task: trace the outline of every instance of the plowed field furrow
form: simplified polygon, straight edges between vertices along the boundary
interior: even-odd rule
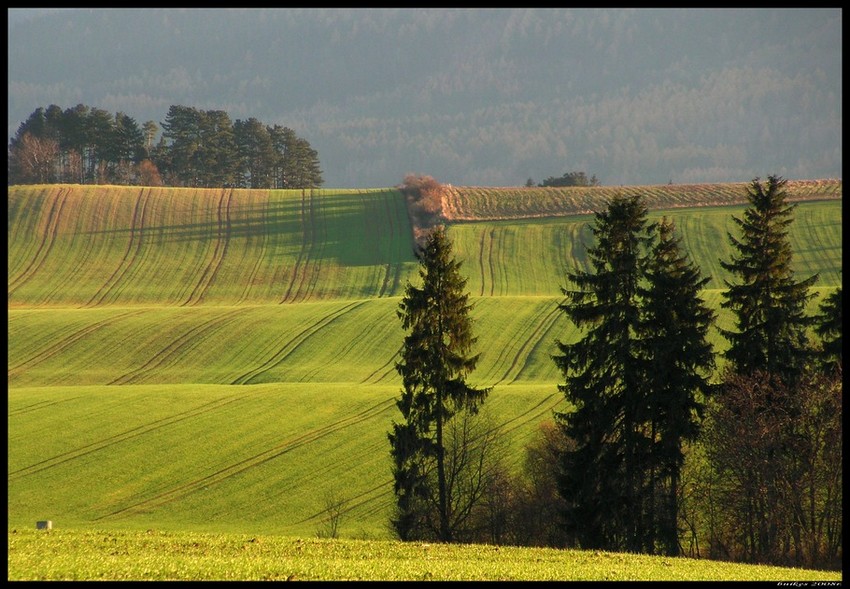
[[[369,419],[383,412],[393,405],[395,399],[389,399],[372,406],[356,414],[319,428],[292,437],[273,447],[220,469],[206,476],[192,480],[151,497],[126,506],[93,519],[99,520],[142,509],[148,510],[180,499],[203,488],[219,484],[228,479],[250,469],[258,467],[304,445],[311,443],[338,431]]]
[[[64,349],[78,341],[89,336],[95,332],[116,322],[132,316],[136,316],[142,314],[144,310],[137,310],[122,313],[101,321],[95,323],[80,330],[75,332],[43,350],[34,356],[20,363],[8,371],[8,378],[10,379],[20,374],[32,366],[50,358]]]
[[[9,479],[16,479],[34,474],[117,444],[128,440],[205,413],[219,409],[245,397],[239,396],[231,396],[232,397],[218,399],[203,404],[195,408],[147,423],[108,437],[59,454],[22,468],[8,472]]]
[[[181,306],[193,306],[201,303],[207,290],[214,281],[226,254],[231,234],[231,221],[230,212],[233,194],[233,189],[226,189],[222,191],[217,210],[217,237],[212,257],[203,272],[198,282],[189,297]]]
[[[158,352],[143,365],[126,374],[119,377],[108,383],[109,385],[132,384],[138,381],[144,373],[161,368],[170,364],[180,355],[202,344],[211,333],[223,327],[232,321],[234,317],[249,310],[248,308],[233,310],[194,327],[172,341],[164,348]]]
[[[70,192],[66,187],[58,190],[47,218],[41,240],[29,265],[15,278],[10,281],[8,288],[8,297],[11,298],[15,291],[29,280],[36,274],[53,247],[58,231],[59,222]]]
[[[119,264],[107,280],[84,306],[88,307],[102,304],[111,291],[122,279],[129,269],[135,262],[142,245],[142,235],[148,203],[150,199],[151,190],[142,188],[138,196],[131,221],[129,240],[126,250]]]
[[[250,381],[259,375],[276,366],[288,356],[305,340],[340,316],[349,311],[364,304],[366,301],[356,301],[334,311],[323,317],[301,331],[287,342],[270,358],[260,366],[246,373],[234,380],[231,384],[250,384]]]

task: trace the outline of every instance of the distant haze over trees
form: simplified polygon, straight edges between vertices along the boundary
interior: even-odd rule
[[[37,106],[86,104],[160,125],[170,105],[181,104],[295,129],[321,154],[327,187],[392,187],[406,173],[426,174],[457,186],[517,186],[571,169],[594,173],[604,185],[721,182],[742,182],[769,172],[793,179],[841,177],[842,31],[840,9],[165,9],[8,10],[8,138]]]

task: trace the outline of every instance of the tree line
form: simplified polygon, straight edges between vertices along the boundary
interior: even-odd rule
[[[105,110],[80,104],[64,110],[56,105],[36,109],[19,127],[8,148],[8,184],[61,183],[201,187],[278,188],[314,188],[322,185],[323,181],[318,153],[289,127],[266,125],[254,118],[232,121],[224,110],[206,110],[172,104],[162,124],[159,140],[154,142],[161,128],[152,120],[139,125],[136,120],[122,112],[113,115]]]
[[[582,187],[599,186],[601,185],[595,174],[588,179],[585,172],[581,171],[565,172],[561,177],[549,176],[536,186],[541,187],[565,187],[578,186]],[[534,180],[529,177],[524,186],[531,187],[535,186]]]
[[[739,234],[728,233],[734,256],[720,262],[730,273],[721,305],[735,316],[735,329],[719,329],[728,343],[721,371],[707,336],[717,317],[699,294],[708,280],[683,249],[672,220],[647,221],[648,210],[641,196],[616,196],[593,219],[594,244],[586,249],[591,268],[568,270],[560,309],[583,334],[576,342],[557,342],[552,359],[565,379],[559,387],[569,407],[541,425],[537,439],[527,447],[520,474],[507,467],[499,429],[488,419],[484,405],[490,389],[471,387],[466,381],[478,362],[465,282],[444,226],[435,227],[418,250],[420,287],[409,283],[397,312],[406,333],[397,367],[403,386],[397,405],[402,417],[388,434],[396,501],[390,526],[400,539],[536,545],[703,557],[816,568],[840,568],[842,551],[842,410],[841,287],[820,303],[816,315],[805,314],[818,275],[799,280],[794,277],[788,229],[796,205],[786,204],[785,179],[772,175],[763,183],[756,177],[746,190],[749,204],[742,217],[732,217]]]

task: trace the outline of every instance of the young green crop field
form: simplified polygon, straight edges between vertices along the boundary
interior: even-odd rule
[[[27,529],[9,532],[9,580],[228,580],[313,581],[317,580],[418,581],[512,581],[742,581],[819,583],[825,586],[841,585],[841,573],[701,560],[606,552],[481,545],[438,544],[356,539],[327,539],[255,534],[211,534],[190,532],[69,530],[40,531]]]
[[[8,516],[11,572],[21,578],[225,578],[232,573],[240,578],[386,578],[351,562],[358,550],[384,553],[393,499],[387,433],[400,415],[394,404],[401,387],[394,365],[404,335],[395,312],[407,282],[419,279],[403,195],[394,189],[281,191],[49,185],[8,188]],[[470,381],[493,388],[484,410],[508,443],[510,462],[518,469],[539,425],[566,404],[556,387],[562,378],[551,360],[557,338],[569,342],[580,335],[557,310],[566,269],[583,263],[592,215],[450,223],[449,232],[468,281],[481,360]],[[826,200],[799,202],[790,234],[799,275],[820,274],[812,307],[841,283],[841,184]],[[719,313],[719,325],[732,327],[729,315],[719,309],[724,276],[718,261],[732,255],[726,235],[743,205],[652,210],[673,218],[691,257],[712,279],[703,295]],[[284,556],[291,538],[314,538],[325,522],[328,496],[346,500],[338,534],[363,543],[342,546],[327,570],[316,565],[329,545],[310,541],[320,552],[304,561]],[[493,563],[491,573],[460,562],[473,557],[448,555],[430,570],[413,563],[398,568],[398,578],[545,578],[546,572],[514,572]],[[89,558],[65,548],[102,543],[104,534],[130,546],[128,558],[103,555],[101,572],[70,565]],[[260,537],[272,551],[258,560],[231,567],[244,538]],[[166,544],[218,545],[210,554],[223,554],[216,565],[194,552],[166,561]],[[51,572],[32,570],[32,563],[48,561],[29,553],[53,541]],[[637,572],[631,569],[616,578],[702,578]],[[54,530],[41,536],[29,531],[45,518],[53,521]],[[302,565],[271,566],[277,555]],[[391,543],[404,563],[409,546]],[[150,558],[148,576],[133,554]],[[711,339],[719,351],[725,343],[716,330]]]

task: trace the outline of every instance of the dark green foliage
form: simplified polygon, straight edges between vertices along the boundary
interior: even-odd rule
[[[684,464],[683,444],[696,441],[699,435],[704,411],[704,400],[712,393],[708,378],[714,367],[714,352],[706,338],[716,316],[701,299],[700,292],[711,277],[701,277],[699,270],[682,251],[672,222],[662,219],[657,225],[658,240],[650,256],[646,273],[647,287],[639,289],[642,297],[641,347],[645,364],[645,376],[643,383],[647,390],[647,416],[651,445],[645,511],[648,519],[643,550],[678,556],[679,482]]]
[[[721,402],[712,405],[704,442],[715,477],[707,496],[713,499],[703,510],[709,522],[711,555],[740,561],[787,566],[840,569],[842,548],[842,378],[840,369],[829,374],[807,369],[791,387],[778,375],[757,370],[747,376],[726,372]]]
[[[737,253],[730,262],[720,264],[738,278],[736,285],[728,281],[722,306],[733,311],[738,331],[720,330],[730,343],[726,356],[730,363],[725,372],[706,445],[713,469],[722,483],[719,512],[725,511],[735,519],[741,532],[719,542],[734,548],[733,558],[773,564],[818,565],[832,561],[840,551],[841,538],[830,530],[840,527],[840,513],[836,515],[835,502],[840,500],[840,450],[841,429],[840,338],[840,290],[823,304],[820,318],[807,317],[804,313],[818,275],[796,282],[791,266],[792,254],[788,231],[795,206],[785,204],[785,180],[771,175],[765,185],[754,179],[747,192],[751,204],[741,219],[732,217],[742,232],[742,238],[728,237]],[[808,342],[807,331],[812,325],[824,338],[825,358],[839,368],[833,374],[817,375],[814,370],[815,348]]]
[[[554,187],[577,186],[597,186],[601,185],[594,174],[589,180],[584,171],[574,171],[573,172],[565,173],[560,177],[556,178],[551,176],[545,179],[539,186],[542,187]],[[525,185],[530,186],[531,179]]]
[[[562,354],[552,357],[565,376],[566,384],[559,387],[575,410],[556,414],[556,419],[575,447],[562,453],[559,490],[565,502],[565,532],[583,547],[653,553],[678,554],[678,485],[684,461],[682,446],[699,435],[703,407],[701,399],[709,393],[708,376],[713,365],[713,352],[706,338],[715,316],[698,295],[707,280],[680,250],[673,225],[665,220],[647,227],[647,208],[640,197],[617,197],[609,203],[607,211],[596,214],[593,232],[597,242],[587,253],[594,271],[568,273],[568,279],[578,290],[562,289],[568,300],[560,307],[578,327],[588,328],[584,337],[574,344],[557,343]]]
[[[240,168],[242,172],[238,185],[250,188],[271,188],[273,172],[278,155],[274,148],[268,128],[253,117],[246,121],[236,120],[234,124],[234,133],[237,146],[241,159]]]
[[[408,283],[398,312],[403,328],[409,332],[404,339],[400,361],[395,365],[403,380],[403,390],[397,405],[404,419],[403,424],[393,424],[393,431],[389,434],[397,500],[397,516],[392,523],[401,539],[420,537],[428,523],[423,511],[428,500],[436,497],[438,521],[435,532],[438,540],[452,541],[450,505],[446,487],[444,427],[457,411],[466,410],[475,413],[491,389],[478,389],[468,385],[464,379],[476,366],[479,355],[469,355],[476,340],[472,332],[472,323],[469,313],[472,307],[464,290],[466,282],[460,272],[461,263],[453,259],[451,243],[442,227],[438,227],[430,235],[424,248],[417,254],[420,264],[421,288]],[[437,489],[430,488],[426,480],[434,467],[437,471]]]
[[[568,536],[576,537],[583,548],[637,549],[639,520],[638,482],[640,454],[646,452],[647,440],[640,428],[638,412],[645,404],[637,336],[640,318],[637,287],[646,265],[646,249],[651,239],[646,220],[647,210],[639,197],[617,197],[610,202],[606,211],[596,213],[592,231],[597,243],[586,252],[594,271],[568,273],[568,279],[578,290],[561,289],[568,300],[559,307],[580,328],[589,328],[585,336],[573,345],[556,342],[561,354],[552,357],[566,377],[566,384],[558,386],[575,410],[556,414],[556,420],[577,446],[562,455],[560,491],[566,502],[565,525]]]
[[[162,136],[157,146],[153,143],[157,128],[155,122],[147,121],[141,130],[133,118],[119,112],[114,117],[105,111],[80,104],[64,111],[52,104],[46,111],[40,107],[21,125],[9,146],[9,184],[22,184],[52,180],[74,183],[92,183],[137,184],[147,177],[143,170],[155,169],[165,180],[166,185],[212,187],[283,188],[316,188],[324,183],[317,153],[306,140],[297,136],[291,129],[265,126],[255,119],[232,123],[226,111],[171,105],[162,126]],[[21,164],[35,158],[51,158],[37,167]],[[45,139],[57,142],[59,150],[48,151]]]
[[[815,330],[822,342],[822,365],[827,369],[842,365],[842,290],[840,286],[828,296],[821,304],[819,308],[820,312],[816,318]]]
[[[806,333],[813,320],[805,315],[806,304],[813,295],[809,289],[818,279],[817,275],[795,282],[792,266],[792,251],[788,235],[788,227],[793,220],[794,205],[786,204],[785,179],[770,175],[765,185],[755,178],[748,189],[749,205],[742,218],[732,217],[741,232],[740,240],[729,233],[729,240],[737,253],[729,262],[721,261],[721,266],[733,274],[738,282],[724,281],[727,287],[721,306],[734,312],[737,330],[720,330],[731,344],[725,354],[737,374],[748,375],[757,370],[779,375],[791,382],[801,374],[813,355]]]

